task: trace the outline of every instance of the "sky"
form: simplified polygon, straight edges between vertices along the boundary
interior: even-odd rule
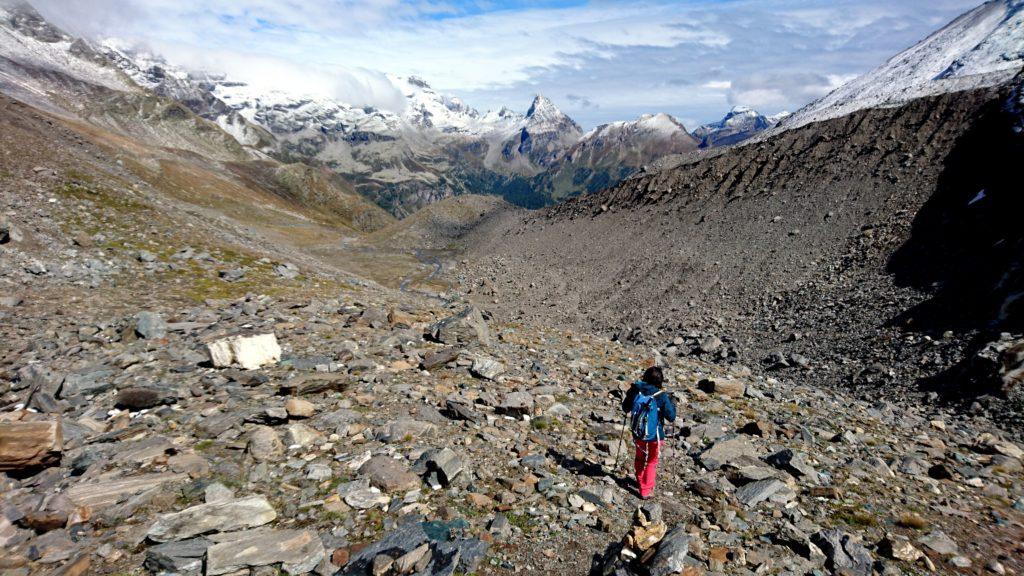
[[[977,0],[690,0],[642,2],[555,0],[31,0],[42,14],[71,33],[94,38],[115,37],[144,47],[189,68],[220,72],[261,87],[332,97],[348,103],[398,111],[404,100],[385,74],[420,76],[436,89],[458,96],[481,112],[506,106],[525,113],[534,95],[542,92],[586,129],[611,121],[632,119],[644,113],[668,112],[690,128],[719,119],[734,105],[750,106],[766,114],[796,110],[846,81],[877,66],[981,2]]]

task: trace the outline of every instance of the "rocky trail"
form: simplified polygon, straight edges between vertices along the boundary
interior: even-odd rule
[[[861,400],[836,392],[561,328],[503,321],[459,295],[451,303],[379,286],[314,264],[290,264],[281,253],[230,228],[230,222],[197,216],[142,186],[112,184],[117,165],[99,149],[69,155],[111,172],[89,176],[9,153],[0,188],[0,382],[0,570],[1,574],[375,574],[592,574],[1019,573],[1024,569],[1024,452],[984,416]],[[623,419],[617,405],[631,382],[653,361],[668,365],[668,382],[681,414],[666,445],[656,498],[641,511],[625,464],[614,470]]]

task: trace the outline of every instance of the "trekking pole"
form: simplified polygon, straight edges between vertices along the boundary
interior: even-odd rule
[[[625,426],[628,413],[623,415],[623,420],[619,434],[619,441],[618,446],[616,451],[616,455],[615,464],[613,468],[613,472],[618,472],[621,452],[624,441]]]

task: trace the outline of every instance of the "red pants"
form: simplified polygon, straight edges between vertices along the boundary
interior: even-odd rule
[[[655,487],[656,475],[656,470],[661,447],[663,441],[646,441],[634,439],[636,450],[634,465],[635,473],[641,497],[645,497],[649,496]]]

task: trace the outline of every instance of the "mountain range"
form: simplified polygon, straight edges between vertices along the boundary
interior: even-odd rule
[[[662,156],[736,143],[774,125],[774,121],[745,108],[735,108],[719,123],[702,127],[692,135],[679,121],[665,114],[645,115],[632,121],[610,123],[586,132],[548,98],[538,94],[524,115],[507,108],[481,113],[456,97],[437,92],[422,78],[389,76],[406,100],[402,112],[352,105],[322,96],[307,96],[279,90],[262,90],[219,74],[184,69],[156,55],[111,38],[100,42],[74,38],[48,23],[27,3],[17,3],[0,13],[0,54],[8,70],[6,91],[43,106],[83,114],[71,93],[81,93],[82,85],[102,89],[108,95],[146,93],[171,100],[215,124],[254,157],[270,156],[285,162],[302,162],[327,168],[345,180],[353,189],[401,218],[432,202],[464,193],[493,193],[521,206],[534,208],[616,183]],[[76,79],[80,85],[53,86],[59,77]],[[65,94],[57,98],[40,98],[41,94]]]

